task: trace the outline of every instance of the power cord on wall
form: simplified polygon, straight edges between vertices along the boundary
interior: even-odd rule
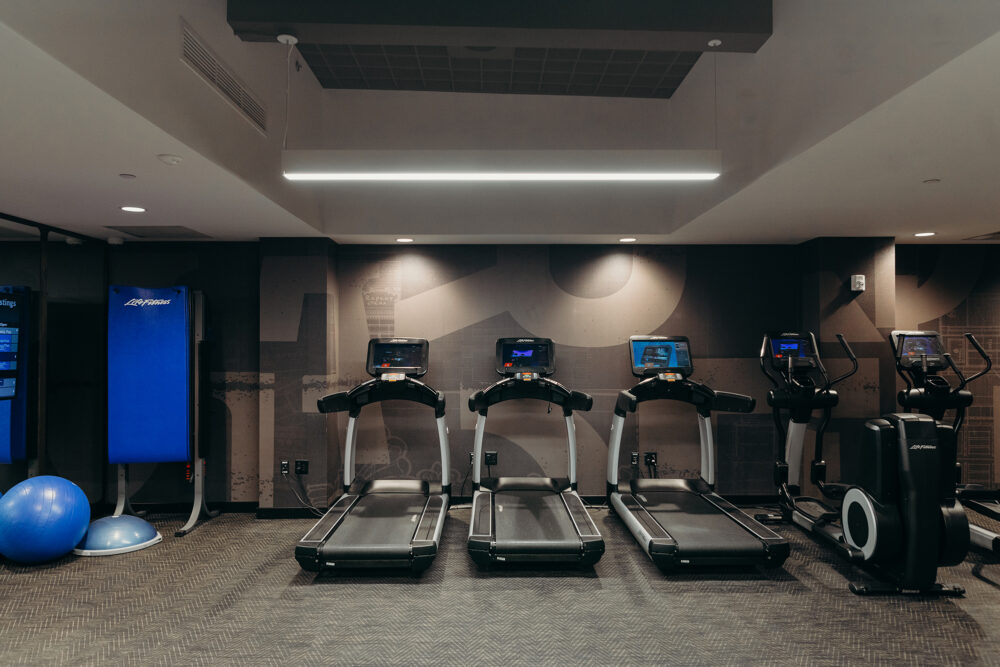
[[[319,509],[310,503],[300,492],[296,485],[292,483],[287,472],[282,472],[282,476],[300,504],[309,510],[318,517],[321,517],[325,514]],[[298,480],[300,485],[302,480]]]

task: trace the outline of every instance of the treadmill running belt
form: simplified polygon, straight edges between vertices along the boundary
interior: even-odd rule
[[[636,496],[646,509],[676,541],[681,557],[688,555],[713,554],[732,556],[761,554],[765,551],[762,542],[720,510],[698,494],[681,491],[642,492]]]
[[[581,542],[560,493],[548,491],[519,490],[495,493],[496,553],[523,553],[527,552],[544,553],[573,553],[581,550]]]
[[[386,493],[384,494],[369,494],[362,497],[323,546],[355,549],[380,545],[404,545],[408,548],[428,498],[422,494],[408,494]]]

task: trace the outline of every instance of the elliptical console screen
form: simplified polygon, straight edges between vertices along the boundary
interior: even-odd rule
[[[497,370],[501,375],[508,376],[521,372],[534,372],[544,376],[551,375],[554,371],[554,345],[550,339],[536,338],[502,338],[497,341]]]
[[[15,397],[17,391],[18,361],[21,356],[19,352],[21,348],[21,329],[22,303],[19,294],[0,294],[0,400],[11,399]]]
[[[943,368],[947,365],[944,360],[944,350],[939,334],[935,332],[892,332],[895,333],[897,357],[901,367],[923,366],[924,358],[930,368]]]
[[[419,377],[427,372],[428,360],[428,343],[425,339],[407,338],[376,338],[370,340],[368,354],[367,371],[370,375],[378,377],[386,373],[401,373],[414,377]]]
[[[667,372],[677,372],[687,377],[694,371],[690,353],[689,342],[686,337],[650,336],[631,336],[630,341],[630,352],[633,375],[640,377],[656,375]]]
[[[769,334],[772,366],[777,369],[782,370],[788,368],[789,359],[793,359],[793,365],[799,368],[807,368],[813,366],[812,360],[816,357],[816,352],[811,335],[793,334],[789,335],[775,334]],[[802,360],[801,364],[795,362]]]

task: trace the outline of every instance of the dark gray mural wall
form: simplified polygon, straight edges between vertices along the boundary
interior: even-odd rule
[[[982,368],[981,357],[967,344],[964,334],[971,331],[995,362],[1000,351],[1000,249],[996,246],[964,246],[901,246],[897,248],[897,321],[900,328],[930,329],[939,331],[957,366],[967,375]],[[1000,484],[1000,456],[997,451],[997,433],[1000,414],[1000,377],[995,369],[970,386],[976,401],[968,411],[959,439],[959,459],[963,469],[963,481],[993,486]]]
[[[340,444],[336,429],[327,429],[328,419],[317,411],[316,400],[333,390],[337,369],[336,341],[338,334],[336,303],[336,245],[326,239],[264,239],[259,243],[260,259],[259,288],[260,292],[259,339],[260,380],[258,400],[258,457],[259,482],[257,491],[260,508],[297,507],[296,493],[324,507],[337,483]],[[310,460],[310,475],[284,478],[280,472],[280,460]]]
[[[763,330],[799,321],[797,299],[776,298],[776,292],[796,292],[797,273],[787,268],[794,249],[771,247],[723,247],[699,248],[559,246],[453,246],[398,248],[345,246],[338,251],[340,337],[337,388],[346,389],[368,378],[363,369],[369,336],[402,335],[430,339],[430,369],[424,380],[446,394],[455,494],[471,494],[469,463],[475,417],[467,408],[468,396],[498,379],[494,367],[494,342],[500,336],[545,336],[557,344],[557,381],[595,396],[594,410],[577,416],[578,470],[581,493],[592,496],[604,493],[608,433],[617,393],[637,382],[630,374],[626,341],[631,334],[688,334],[695,357],[695,378],[718,388],[761,397],[767,390],[756,361]],[[436,478],[437,448],[432,416],[414,409],[388,404],[366,408],[359,437],[358,474],[363,477],[386,473],[414,477]],[[499,451],[497,474],[563,476],[567,468],[565,425],[559,413],[548,413],[546,405],[517,402],[491,409],[485,448]],[[696,475],[699,463],[696,416],[689,405],[650,404],[629,422],[623,449],[658,452],[661,474]],[[770,493],[770,466],[774,447],[766,405],[752,415],[718,415],[720,462],[728,477],[722,487],[746,493]],[[625,454],[622,461],[624,476],[631,474]],[[342,416],[335,427],[343,431],[347,421]]]
[[[704,247],[484,246],[338,246],[325,239],[266,239],[254,244],[176,243],[71,246],[52,243],[49,273],[48,471],[77,481],[93,501],[114,497],[104,457],[104,261],[112,282],[149,286],[186,284],[206,292],[209,308],[208,492],[210,501],[258,502],[263,508],[297,508],[292,479],[281,479],[278,462],[306,458],[312,466],[297,490],[322,507],[342,486],[342,440],[347,418],[317,413],[316,398],[365,381],[364,358],[369,337],[394,334],[427,337],[432,343],[428,384],[446,392],[451,445],[451,474],[457,496],[471,493],[469,458],[475,418],[466,405],[470,394],[498,379],[492,365],[495,338],[510,335],[548,336],[557,341],[557,381],[595,396],[593,411],[577,416],[580,490],[587,495],[603,494],[608,432],[616,393],[632,385],[625,340],[633,333],[683,334],[691,337],[696,381],[755,397],[759,404],[752,415],[715,415],[719,490],[732,495],[771,494],[771,461],[779,446],[765,399],[769,386],[757,367],[761,336],[767,329],[804,327],[817,332],[826,363],[835,374],[848,368],[834,334],[845,333],[859,357],[860,372],[840,386],[841,401],[826,441],[831,480],[839,473],[840,446],[854,442],[864,420],[894,407],[898,383],[886,337],[892,328],[938,328],[959,365],[978,367],[961,334],[972,330],[992,354],[1000,344],[1000,250],[992,246],[895,246],[891,239],[818,239],[799,246]],[[389,403],[366,408],[360,423],[358,476],[440,477],[436,436],[431,414],[420,406]],[[486,446],[499,452],[497,474],[564,475],[567,467],[564,421],[543,404],[516,402],[491,409]],[[628,451],[657,451],[661,474],[695,475],[699,465],[696,421],[688,405],[646,404],[627,422],[620,471],[629,477]],[[993,372],[973,387],[976,397],[959,445],[967,481],[1000,483],[996,438],[1000,382]],[[135,467],[132,482],[138,502],[185,502],[191,493],[181,465]],[[37,287],[38,242],[0,243],[0,282]],[[25,475],[17,466],[2,466],[0,488],[5,489]],[[868,290],[851,294],[847,281],[855,272],[867,275]]]

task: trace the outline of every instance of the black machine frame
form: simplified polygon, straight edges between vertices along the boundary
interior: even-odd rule
[[[745,566],[780,567],[789,554],[789,546],[786,540],[715,493],[715,452],[711,415],[713,411],[751,413],[757,403],[753,397],[715,390],[687,378],[694,372],[689,338],[682,336],[631,336],[628,344],[633,376],[645,378],[629,390],[621,391],[616,402],[609,444],[607,471],[607,495],[610,508],[622,519],[649,557],[662,569],[667,571],[686,566]],[[701,473],[698,479],[640,479],[636,474],[625,484],[619,484],[619,461],[622,436],[627,415],[636,412],[640,403],[664,400],[687,403],[695,407],[698,417],[701,454]],[[640,365],[636,357],[636,342],[684,344],[689,364]]]
[[[896,370],[907,386],[897,394],[898,403],[906,410],[928,415],[938,422],[944,422],[947,411],[954,410],[954,415],[951,424],[956,439],[963,425],[966,411],[974,403],[974,395],[965,387],[987,374],[992,369],[992,359],[971,332],[963,336],[984,362],[984,367],[967,378],[946,350],[940,332],[932,331],[893,330],[889,338],[896,361]],[[961,464],[956,464],[956,496],[963,506],[996,521],[1000,521],[1000,491],[977,484],[962,484]],[[970,539],[973,546],[1000,555],[1000,534],[970,523]],[[904,354],[908,338],[920,338],[933,340],[934,354],[922,354],[916,358],[906,359]],[[953,387],[946,377],[938,373],[951,369],[959,383]]]
[[[788,520],[824,540],[848,560],[872,570],[882,581],[870,584],[849,584],[855,594],[904,593],[963,595],[964,589],[936,582],[937,567],[962,562],[968,547],[967,519],[941,471],[955,456],[953,431],[927,416],[897,413],[866,421],[862,439],[850,450],[857,454],[856,469],[843,471],[841,483],[827,483],[822,438],[839,398],[834,386],[857,372],[859,362],[842,334],[836,336],[853,368],[832,379],[822,363],[815,337],[811,332],[777,332],[765,334],[760,353],[760,367],[774,387],[767,395],[777,429],[785,438],[785,447],[775,464],[775,477],[782,513],[761,518]],[[821,490],[822,498],[800,496],[801,460],[804,438],[814,410],[823,410],[816,431],[815,453],[810,468],[810,480]],[[808,349],[798,356],[779,355],[772,342],[780,339],[807,341]],[[788,411],[788,427],[784,426],[782,411]],[[827,502],[840,502],[837,508]]]
[[[469,409],[477,414],[473,459],[473,500],[468,542],[469,555],[480,567],[495,563],[575,563],[581,566],[594,565],[604,553],[604,541],[577,492],[575,424],[573,418],[574,411],[590,411],[593,398],[584,392],[572,391],[544,375],[554,372],[555,350],[550,338],[499,338],[496,345],[496,370],[504,378],[469,397]],[[533,477],[482,477],[483,444],[489,407],[499,403],[518,399],[538,400],[561,407],[567,429],[569,464],[567,478]],[[548,347],[546,364],[532,367],[505,367],[503,362],[505,345],[543,345]]]
[[[451,493],[448,432],[445,420],[445,395],[414,378],[427,372],[428,344],[424,339],[402,338],[376,338],[369,341],[366,367],[374,377],[348,391],[333,393],[318,400],[318,411],[325,414],[347,412],[348,420],[345,442],[343,493],[296,545],[295,556],[302,568],[311,571],[342,570],[405,569],[417,574],[430,566],[438,551]],[[417,480],[385,479],[361,481],[355,479],[356,423],[364,407],[389,400],[398,400],[419,403],[433,409],[437,427],[442,468],[440,483]],[[420,366],[376,367],[372,363],[378,347],[388,345],[418,345],[422,359]]]

